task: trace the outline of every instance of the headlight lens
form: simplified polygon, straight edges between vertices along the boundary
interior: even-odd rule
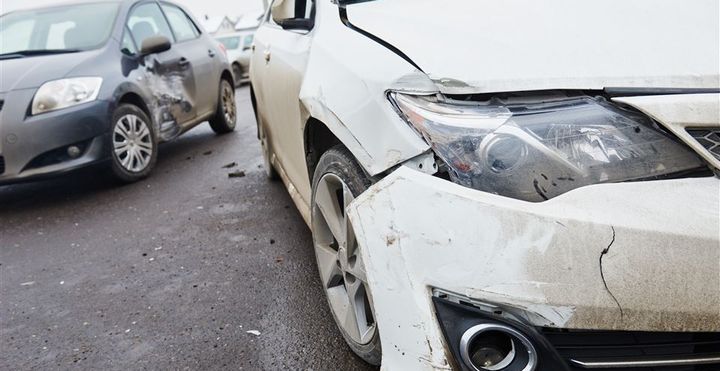
[[[31,113],[34,115],[65,108],[96,100],[99,93],[102,82],[102,78],[96,77],[83,77],[81,78],[74,78],[51,81],[44,84],[39,88],[33,100],[32,104]]]
[[[390,98],[404,117],[430,144],[436,153],[447,165],[452,180],[465,186],[527,201],[543,201],[585,185],[650,178],[705,167],[696,154],[664,133],[647,117],[618,107],[601,98],[582,97],[535,103],[506,103],[496,100],[484,103],[472,102],[444,102],[435,97],[423,97],[392,93]]]

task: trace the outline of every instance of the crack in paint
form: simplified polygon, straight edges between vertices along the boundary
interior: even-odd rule
[[[609,251],[611,247],[614,243],[616,238],[616,232],[613,225],[611,228],[613,233],[611,242],[609,244],[601,253],[599,260],[600,273],[604,286],[606,290],[612,298],[617,305],[620,311],[621,318],[622,320],[624,316],[624,312],[622,307],[619,302],[615,296],[610,290],[604,276],[603,267],[603,258]]]

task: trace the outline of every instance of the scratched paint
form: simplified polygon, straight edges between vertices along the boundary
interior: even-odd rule
[[[182,115],[191,115],[194,103],[186,87],[194,84],[192,70],[189,65],[182,67],[164,64],[158,60],[155,55],[145,57],[144,64],[140,67],[147,88],[152,94],[152,105],[153,120],[161,139],[165,141],[173,139],[181,133]]]
[[[720,248],[720,180],[714,177],[661,181],[594,185],[577,189],[543,203],[530,203],[473,190],[403,166],[356,199],[348,211],[359,242],[374,300],[384,353],[383,367],[389,370],[400,368],[407,360],[396,353],[398,348],[409,357],[431,360],[419,369],[437,369],[446,361],[441,334],[430,302],[431,288],[438,288],[486,302],[508,306],[526,312],[525,319],[534,325],[573,329],[664,331],[720,331]],[[669,218],[666,210],[687,214]],[[430,352],[426,340],[434,351]]]

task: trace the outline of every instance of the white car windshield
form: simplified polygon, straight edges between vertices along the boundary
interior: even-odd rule
[[[55,52],[67,52],[94,49],[104,44],[109,37],[118,11],[118,4],[112,3],[88,3],[12,12],[0,17],[0,55],[16,54],[23,54],[28,55]]]

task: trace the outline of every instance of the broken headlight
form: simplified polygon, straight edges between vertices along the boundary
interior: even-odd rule
[[[601,98],[581,97],[530,103],[506,102],[496,99],[486,102],[445,101],[436,96],[412,96],[392,92],[390,98],[406,121],[420,133],[447,167],[450,178],[455,182],[468,187],[526,201],[544,201],[584,185],[653,178],[680,172],[703,168],[704,164],[696,154],[659,129],[652,120],[642,115],[616,106]]]
[[[45,83],[38,90],[32,102],[31,113],[34,115],[65,108],[96,100],[102,84],[102,78],[98,77],[80,77],[75,78],[56,80]]]

